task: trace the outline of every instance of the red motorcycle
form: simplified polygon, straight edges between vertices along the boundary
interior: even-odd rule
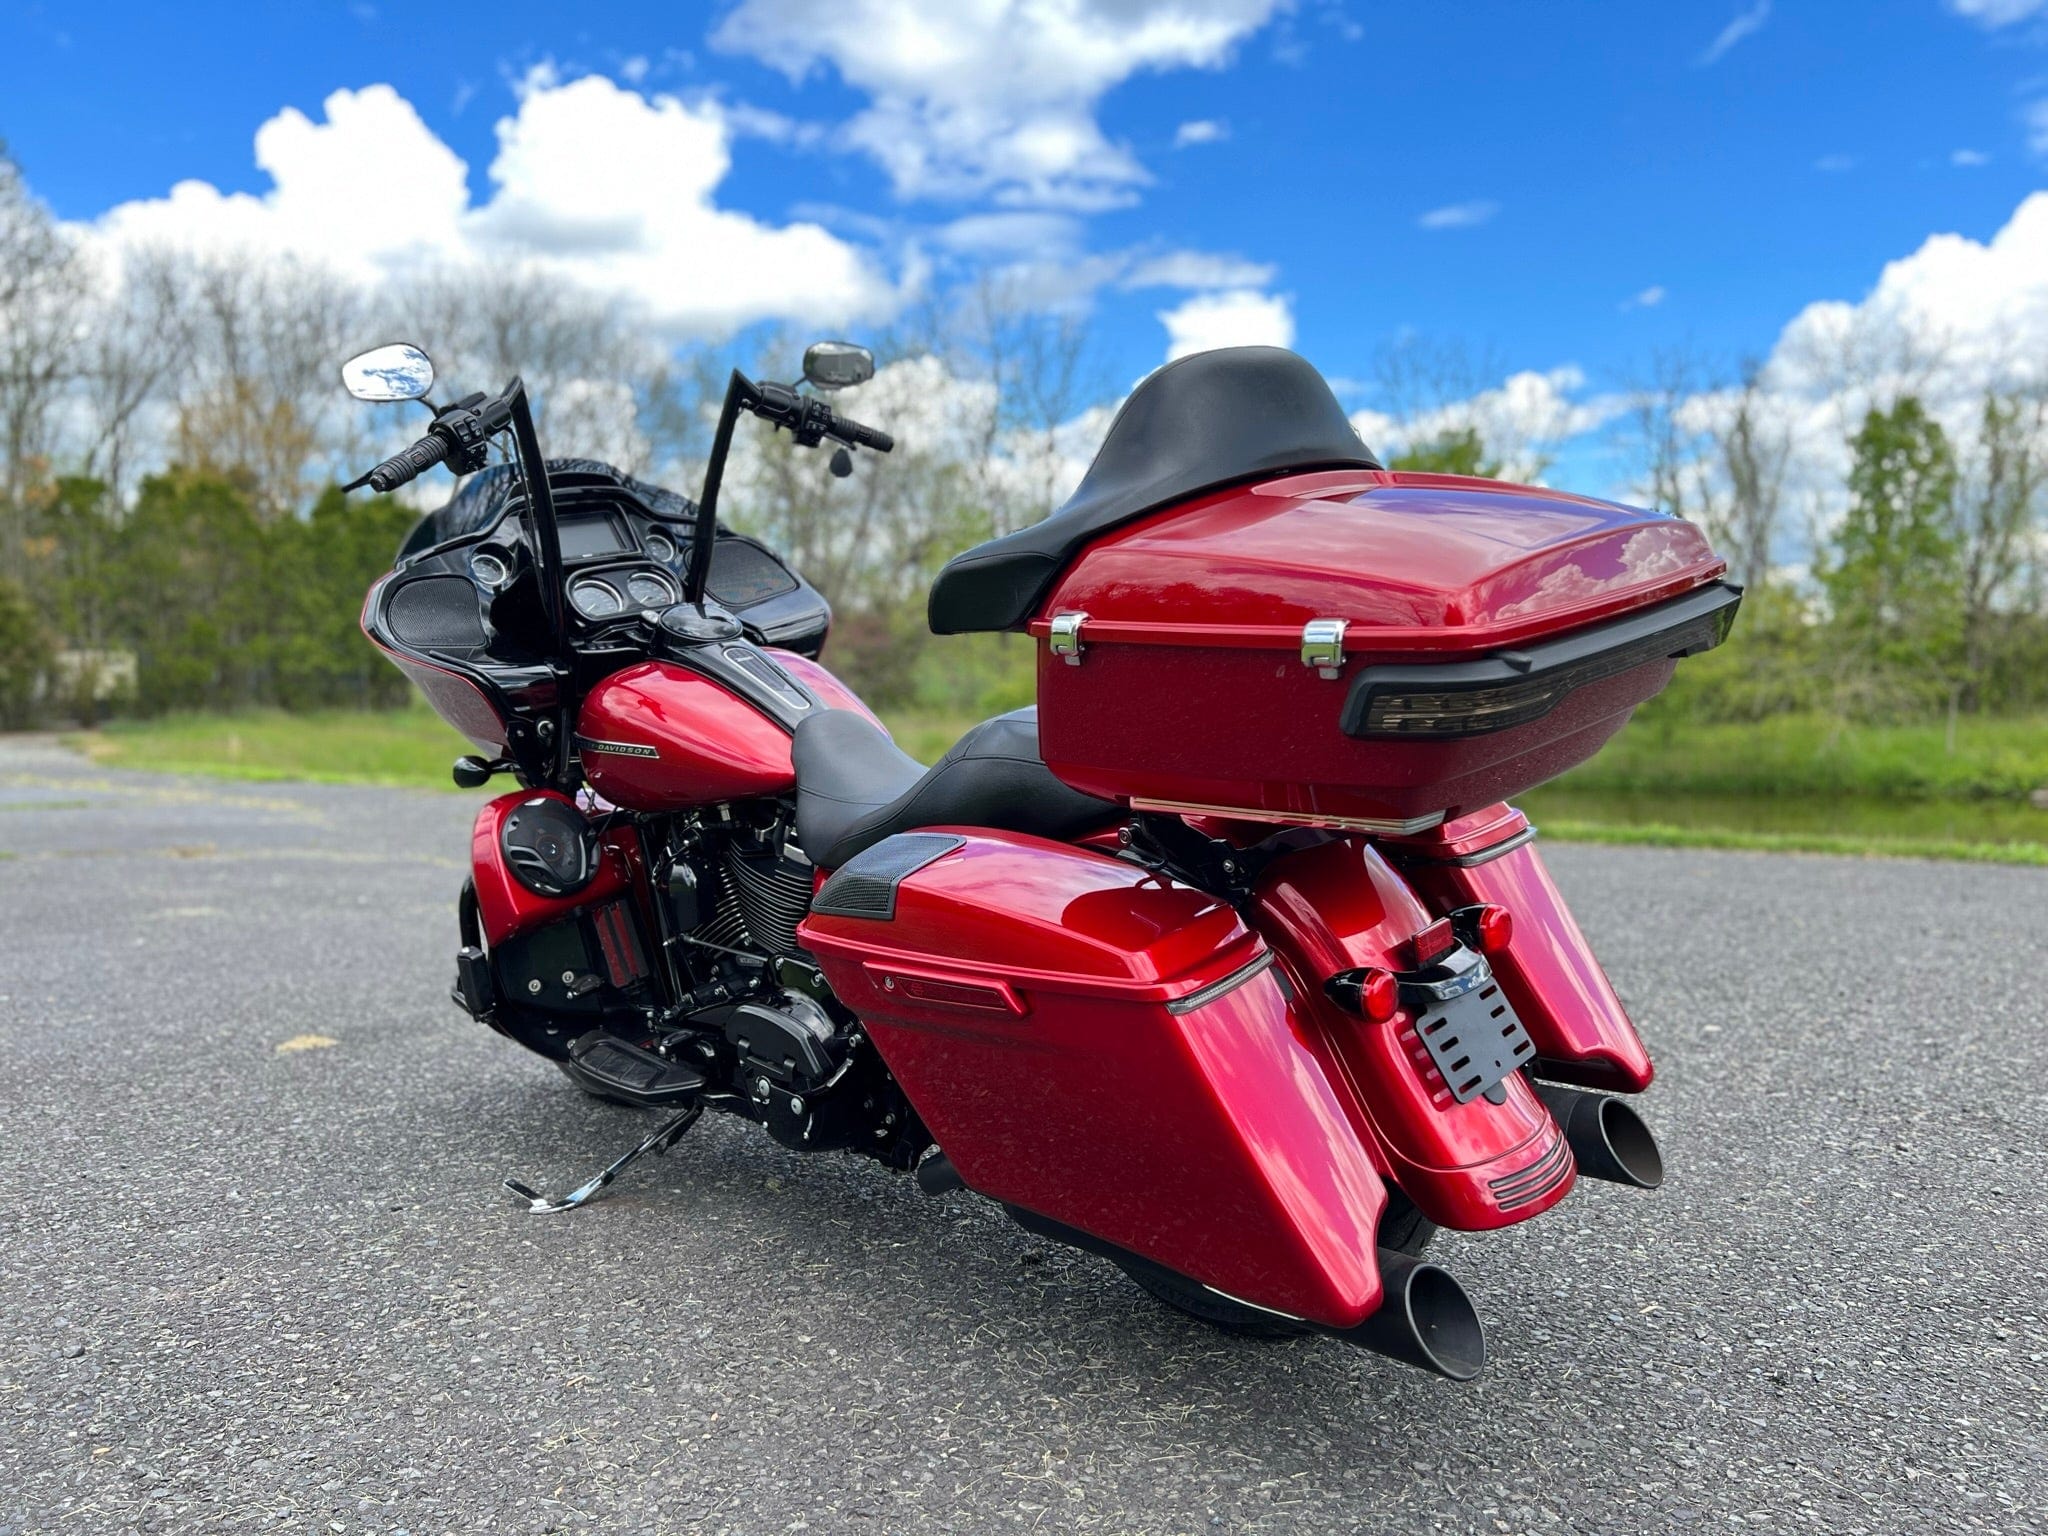
[[[934,631],[1025,631],[1038,642],[1038,707],[983,721],[929,768],[904,754],[864,703],[819,663],[830,608],[774,551],[717,523],[719,488],[738,417],[758,415],[806,446],[888,453],[891,438],[834,412],[822,392],[872,376],[864,349],[824,342],[805,355],[806,389],[731,377],[698,504],[586,461],[544,462],[522,385],[437,408],[428,435],[357,482],[387,492],[439,462],[474,480],[422,525],[365,601],[363,630],[480,751],[455,763],[459,784],[517,779],[476,816],[453,995],[462,1008],[607,1099],[669,1112],[652,1135],[560,1200],[511,1184],[539,1212],[580,1205],[641,1154],[669,1148],[708,1106],[757,1121],[790,1149],[860,1151],[935,1192],[974,1190],[1032,1231],[1109,1257],[1161,1301],[1239,1334],[1326,1332],[1458,1380],[1482,1367],[1483,1328],[1457,1280],[1419,1256],[1437,1226],[1488,1231],[1544,1213],[1583,1175],[1654,1189],[1663,1176],[1655,1139],[1623,1099],[1651,1083],[1651,1060],[1508,800],[1591,756],[1687,657],[1724,639],[1741,596],[1698,531],[1679,519],[1540,488],[1382,469],[1313,367],[1285,350],[1243,347],[1189,357],[1153,373],[1125,402],[1077,494],[1043,522],[955,557],[929,595]],[[403,345],[363,355],[343,370],[359,398],[425,399],[432,364]]]

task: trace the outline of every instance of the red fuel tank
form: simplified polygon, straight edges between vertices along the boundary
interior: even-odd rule
[[[788,730],[713,680],[669,662],[649,661],[625,668],[602,681],[587,696],[578,714],[577,743],[585,775],[593,790],[615,805],[642,811],[677,811],[726,801],[787,793],[796,786]]]

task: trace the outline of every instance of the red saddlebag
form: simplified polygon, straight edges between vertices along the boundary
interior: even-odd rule
[[[1243,1300],[1340,1328],[1360,1323],[1380,1302],[1374,1238],[1386,1191],[1351,1113],[1301,1032],[1266,947],[1228,904],[1105,855],[1019,834],[945,830],[898,834],[849,861],[822,884],[799,936],[820,961],[837,996],[859,1014],[892,1072],[969,1187],[1128,1249]]]

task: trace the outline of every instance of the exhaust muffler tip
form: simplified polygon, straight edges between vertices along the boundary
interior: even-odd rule
[[[1376,1251],[1384,1293],[1380,1307],[1364,1321],[1340,1335],[1360,1347],[1461,1383],[1475,1378],[1484,1366],[1486,1355],[1485,1330],[1463,1286],[1446,1270],[1403,1253],[1383,1248]]]
[[[1656,1139],[1640,1115],[1623,1100],[1541,1082],[1536,1090],[1563,1132],[1581,1172],[1593,1177],[1645,1189],[1656,1190],[1664,1181],[1664,1164]]]

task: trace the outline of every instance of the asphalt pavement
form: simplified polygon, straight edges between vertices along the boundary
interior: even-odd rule
[[[865,1160],[798,1156],[719,1116],[580,1213],[531,1217],[498,1187],[507,1174],[559,1185],[607,1161],[650,1122],[577,1095],[553,1069],[472,1023],[446,1000],[471,802],[452,793],[182,780],[105,772],[34,738],[0,740],[0,1536],[117,1532],[1012,1532],[2041,1532],[2048,1517],[2048,871],[1916,862],[1554,846],[1550,863],[1654,1050],[1661,1076],[1641,1105],[1663,1139],[1671,1180],[1655,1195],[1585,1182],[1556,1212],[1507,1233],[1438,1240],[1490,1327],[1492,1361],[1473,1385],[1440,1382],[1333,1341],[1238,1342],[1159,1309],[1108,1264],[1031,1238],[973,1196],[934,1199]]]

